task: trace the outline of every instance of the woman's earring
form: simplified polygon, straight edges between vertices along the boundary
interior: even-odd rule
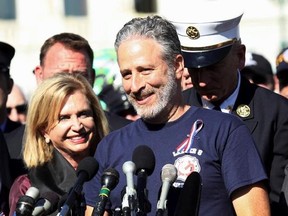
[[[45,141],[48,145],[50,143],[50,139],[47,137],[45,137]]]

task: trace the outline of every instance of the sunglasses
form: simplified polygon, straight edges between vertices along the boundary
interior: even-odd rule
[[[22,114],[26,113],[27,109],[27,104],[21,104],[23,105],[19,105],[14,107],[7,107],[6,110],[7,108],[7,113],[10,114],[11,114],[12,109],[15,108],[18,114]]]

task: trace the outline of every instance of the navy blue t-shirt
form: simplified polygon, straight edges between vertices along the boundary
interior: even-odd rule
[[[140,145],[147,145],[153,150],[156,160],[156,164],[154,172],[147,178],[148,199],[152,205],[152,211],[149,215],[155,215],[161,187],[162,183],[161,178],[161,169],[166,164],[174,164],[178,172],[178,176],[176,182],[174,182],[167,199],[168,204],[169,215],[174,215],[171,211],[177,204],[177,193],[183,185],[188,175],[193,171],[199,172],[202,179],[202,188],[199,211],[199,215],[211,216],[218,215],[235,215],[230,197],[231,193],[240,187],[254,183],[262,180],[267,179],[263,166],[248,129],[241,120],[234,116],[216,111],[207,110],[202,108],[191,107],[186,113],[177,120],[163,125],[155,125],[147,124],[140,119],[116,131],[112,132],[101,141],[97,148],[95,156],[99,164],[99,170],[95,177],[84,185],[85,196],[87,205],[95,206],[96,202],[101,186],[100,178],[105,169],[112,167],[119,171],[120,177],[118,185],[112,190],[110,195],[111,201],[111,210],[122,206],[121,192],[126,185],[126,177],[122,170],[123,164],[127,161],[131,161],[133,152],[136,147]],[[137,183],[136,174],[134,180],[135,186]]]

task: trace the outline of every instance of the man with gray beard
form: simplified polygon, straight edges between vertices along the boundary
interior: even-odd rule
[[[174,165],[177,170],[177,178],[170,189],[167,199],[167,215],[174,215],[180,191],[187,177],[193,172],[198,172],[202,180],[202,188],[199,209],[199,215],[209,216],[213,215],[269,215],[270,213],[266,183],[267,178],[263,166],[248,128],[235,116],[187,105],[183,102],[181,85],[184,63],[180,43],[174,26],[166,20],[158,16],[149,16],[145,18],[135,18],[130,21],[118,32],[115,43],[119,68],[122,76],[122,83],[129,100],[141,118],[130,124],[104,137],[97,147],[95,157],[99,163],[99,171],[93,179],[84,185],[84,189],[87,208],[85,215],[92,215],[101,186],[101,177],[107,168],[113,167],[120,173],[119,184],[111,191],[109,205],[106,205],[106,215],[112,215],[117,209],[124,211],[127,206],[122,203],[121,192],[126,186],[125,175],[122,170],[122,165],[134,157],[134,150],[140,146],[148,146],[154,154],[156,159],[154,171],[148,175],[145,196],[151,205],[151,209],[141,208],[147,204],[136,198],[136,208],[131,210],[139,215],[155,215],[162,183],[160,177],[162,166],[169,164]]]

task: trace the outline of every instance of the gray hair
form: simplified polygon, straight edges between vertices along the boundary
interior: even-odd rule
[[[175,57],[176,55],[181,54],[181,47],[179,39],[174,25],[167,20],[157,15],[153,16],[149,16],[145,18],[134,18],[125,24],[121,30],[117,34],[116,39],[114,45],[116,52],[117,52],[120,45],[123,41],[137,37],[151,38],[158,42],[162,46],[163,50],[163,58],[167,63],[170,66],[174,65]]]

